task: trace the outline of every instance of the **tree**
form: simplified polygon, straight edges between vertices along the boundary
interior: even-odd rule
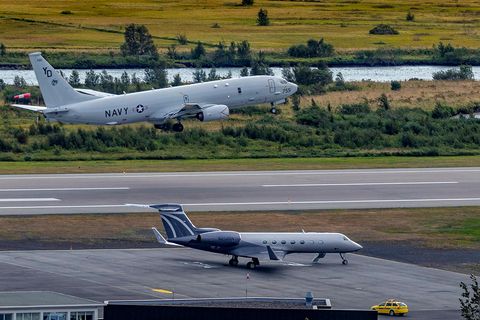
[[[390,108],[390,104],[387,96],[386,96],[383,92],[379,98],[378,97],[378,102],[381,108],[385,110],[389,110]]]
[[[257,25],[260,26],[268,26],[270,23],[268,15],[268,11],[262,8],[261,8],[258,13],[257,16]]]
[[[145,69],[145,82],[149,84],[158,88],[164,88],[168,86],[167,73],[165,66],[163,63],[157,63],[153,68],[149,68]]]
[[[191,58],[194,59],[198,59],[205,55],[206,52],[203,43],[199,41],[194,49],[192,49],[191,54]]]
[[[123,92],[127,92],[130,84],[130,78],[127,72],[125,71],[124,71],[121,76],[120,81],[120,91]]]
[[[126,26],[124,37],[125,41],[120,48],[123,56],[129,56],[127,55],[135,56],[139,56],[148,55],[155,59],[158,59],[158,52],[156,46],[154,45],[152,37],[145,25],[140,25],[130,24]]]
[[[178,73],[174,75],[173,82],[170,84],[173,86],[179,86],[183,84],[179,73]]]
[[[249,71],[247,67],[243,67],[240,71],[240,76],[243,77],[249,76]]]
[[[4,90],[6,86],[6,85],[3,79],[0,79],[0,91]]]
[[[238,62],[242,64],[245,64],[250,62],[251,58],[251,48],[249,42],[245,40],[237,44],[235,44],[237,57],[238,57]]]
[[[207,82],[208,81],[220,80],[221,78],[218,74],[217,76],[216,70],[217,69],[213,68],[209,71],[207,78]]]
[[[463,318],[467,320],[480,320],[480,289],[478,281],[475,275],[471,274],[470,278],[472,282],[469,286],[463,282],[460,283],[460,286],[463,291],[460,299],[459,299],[461,307],[461,313]]]
[[[73,70],[69,77],[68,81],[71,86],[76,87],[80,86],[80,79],[79,74],[77,70]]]
[[[401,82],[399,81],[394,80],[392,81],[391,82],[391,90],[393,91],[397,91],[401,89]]]
[[[4,56],[6,53],[6,46],[2,43],[0,43],[0,56]]]
[[[98,75],[92,70],[86,72],[85,83],[85,87],[93,89],[99,84],[99,75]]]
[[[207,77],[205,71],[200,68],[197,68],[193,73],[193,79],[195,83],[198,83],[206,81]]]
[[[21,76],[16,75],[14,78],[14,86],[18,88],[23,88],[27,86],[27,84],[24,78]]]

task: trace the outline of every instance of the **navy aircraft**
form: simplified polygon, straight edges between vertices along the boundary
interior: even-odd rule
[[[28,54],[36,76],[46,106],[38,106],[15,104],[13,106],[42,113],[47,119],[64,123],[90,124],[101,125],[114,125],[146,121],[154,124],[155,128],[160,129],[165,128],[165,123],[172,119],[176,121],[171,130],[179,132],[183,131],[182,119],[195,118],[201,121],[208,121],[226,119],[229,115],[229,110],[262,103],[271,103],[273,113],[277,104],[285,102],[287,97],[297,92],[297,85],[289,82],[282,78],[273,76],[255,76],[232,79],[228,79],[188,85],[117,95],[86,89],[74,89],[67,82],[42,56],[40,52]]]
[[[175,204],[160,204],[156,205],[138,205],[144,207],[150,207],[158,210],[168,239],[165,239],[156,228],[152,229],[159,243],[165,245],[189,247],[195,249],[218,253],[232,256],[228,263],[232,266],[237,266],[239,257],[252,259],[247,263],[247,267],[253,269],[260,264],[260,259],[282,261],[287,254],[296,253],[318,253],[312,262],[316,263],[328,253],[335,253],[339,254],[344,265],[349,264],[344,254],[361,250],[362,246],[351,240],[344,234],[336,233],[299,232],[295,233],[279,232],[268,233],[264,232],[247,232],[225,231],[213,228],[198,228],[194,226],[185,213],[181,205]]]

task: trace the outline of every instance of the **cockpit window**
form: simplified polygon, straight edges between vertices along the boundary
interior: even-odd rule
[[[343,239],[344,241],[348,241],[348,238],[344,236]]]

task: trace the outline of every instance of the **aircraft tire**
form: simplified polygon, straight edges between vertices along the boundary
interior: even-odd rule
[[[272,107],[274,108],[271,108],[270,112],[273,114],[276,114],[277,112],[276,108]]]
[[[234,267],[238,265],[238,260],[234,259],[230,259],[229,261],[229,265]]]
[[[184,128],[182,124],[179,122],[174,124],[173,123],[172,130],[175,132],[182,132]]]
[[[348,265],[348,260],[343,260],[342,263],[344,265]]]
[[[256,266],[255,263],[251,262],[248,262],[246,266],[247,266],[248,269],[255,269]]]

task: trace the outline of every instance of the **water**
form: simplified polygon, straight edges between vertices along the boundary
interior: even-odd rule
[[[334,75],[340,72],[343,74],[345,81],[355,81],[368,80],[380,82],[389,82],[393,80],[406,80],[414,78],[425,80],[432,80],[432,74],[436,72],[453,68],[446,66],[393,66],[391,67],[342,67],[330,68]],[[33,70],[0,70],[0,78],[9,84],[13,84],[15,75],[22,76],[28,84],[38,85]],[[171,82],[177,73],[181,76],[182,81],[193,81],[193,76],[194,68],[179,68],[175,69],[167,69],[168,74],[168,78]],[[114,77],[120,78],[121,74],[125,71],[131,76],[135,73],[138,78],[144,79],[144,69],[108,69],[107,72]],[[216,70],[218,75],[224,76],[231,72],[233,77],[239,77],[241,68],[217,68]],[[472,68],[475,79],[480,79],[480,66]],[[85,78],[85,73],[89,70],[78,70],[80,77],[82,83]],[[271,68],[275,75],[281,76],[281,68]],[[72,69],[62,69],[66,77],[70,76]],[[100,73],[104,69],[94,69],[95,73]],[[204,70],[207,74],[211,69],[205,68]]]

